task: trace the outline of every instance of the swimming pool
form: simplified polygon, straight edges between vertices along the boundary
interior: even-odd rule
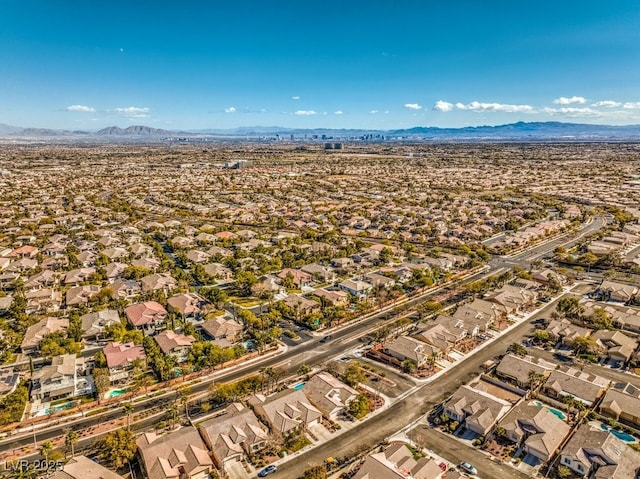
[[[534,401],[533,404],[534,405],[538,407],[546,407],[551,413],[555,415],[560,419],[564,421],[566,421],[567,417],[565,413],[555,408],[548,406],[545,405],[539,401]]]
[[[300,383],[293,386],[294,391],[295,390],[300,390],[304,387],[305,383]]]
[[[623,441],[628,443],[632,443],[636,441],[635,437],[633,436],[618,430],[610,428],[609,426],[605,424],[601,424],[600,426],[602,430],[607,431],[609,432]]]
[[[53,406],[52,408],[46,408],[45,410],[45,414],[50,414],[59,412],[73,408],[75,405],[75,401],[70,401],[72,402],[67,402]]]
[[[109,391],[105,396],[106,399],[114,398],[126,393],[128,391],[125,389],[116,389]]]

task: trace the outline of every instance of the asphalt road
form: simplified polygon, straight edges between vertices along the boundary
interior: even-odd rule
[[[437,404],[449,397],[458,387],[478,375],[480,366],[486,361],[504,353],[511,343],[520,341],[533,332],[533,327],[528,320],[519,325],[484,348],[457,365],[446,375],[442,376],[430,383],[424,385],[408,396],[362,422],[360,426],[280,465],[278,469],[280,475],[289,478],[299,477],[310,466],[321,463],[328,457],[352,457],[372,448],[425,414]],[[457,462],[469,459],[468,453],[475,457],[474,450],[453,439],[449,441],[440,437],[441,433],[434,431],[425,435],[428,439],[425,446],[453,462]],[[506,466],[496,469],[496,465],[484,459],[484,462],[474,463],[481,477],[498,477],[506,479],[522,479],[527,476]],[[546,307],[556,307],[552,303]]]
[[[366,437],[364,443],[374,445],[423,414],[445,398],[477,372],[478,365],[496,355],[502,354],[511,342],[518,341],[530,332],[531,327],[520,326],[456,367],[455,371],[422,388],[393,406],[393,411],[387,410],[362,423],[364,428],[371,428],[370,423],[377,424],[370,434],[348,434],[349,438],[336,438],[347,442],[348,450],[353,453],[360,449],[361,438]],[[289,373],[295,372],[301,364],[316,365],[321,364],[334,357],[347,352],[359,344],[358,338],[380,327],[397,316],[397,311],[384,311],[372,315],[365,320],[331,333],[332,339],[324,343],[320,343],[320,338],[314,338],[288,350],[284,354],[205,380],[190,387],[193,394],[205,392],[213,382],[231,382],[270,366],[277,366]],[[546,254],[561,245],[569,245],[578,241],[584,236],[601,228],[607,221],[602,218],[596,218],[576,235],[564,236],[525,251],[510,258],[493,258],[489,264],[489,271],[477,273],[463,282],[465,283],[478,280],[493,274],[496,269],[510,268],[519,262],[526,263]],[[37,431],[37,441],[42,441],[62,436],[71,428],[77,431],[113,421],[126,416],[122,407],[112,406],[108,412],[63,423]],[[175,397],[175,392],[171,391],[164,395],[134,403],[135,413],[169,404]],[[7,437],[0,442],[0,451],[6,451],[33,443],[33,436],[29,431],[19,435]],[[341,447],[335,448],[333,440],[311,451],[318,451],[320,462],[330,455],[346,455]],[[434,293],[430,292],[411,299],[401,306],[403,311],[427,301]],[[284,466],[297,467],[298,458]]]

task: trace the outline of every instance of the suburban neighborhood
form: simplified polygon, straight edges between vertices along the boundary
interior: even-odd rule
[[[458,479],[469,476],[487,478],[500,469],[505,478],[536,477],[637,479],[640,469],[640,194],[636,144],[592,144],[586,152],[571,144],[449,144],[353,142],[327,152],[320,143],[266,142],[150,145],[3,145],[0,178],[0,453],[5,477],[104,478],[249,478],[271,474],[287,477]],[[604,168],[601,159],[616,158]]]

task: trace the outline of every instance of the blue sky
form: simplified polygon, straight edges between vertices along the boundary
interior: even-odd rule
[[[141,124],[170,129],[230,128],[241,126],[267,126],[351,128],[400,128],[420,125],[450,127],[547,120],[613,124],[640,124],[640,8],[637,0],[439,1],[416,0],[378,1],[267,1],[57,0],[2,0],[0,7],[0,124],[53,128],[96,129],[104,126]]]

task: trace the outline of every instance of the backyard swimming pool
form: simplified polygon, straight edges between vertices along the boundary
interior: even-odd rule
[[[114,398],[126,393],[127,390],[125,389],[116,389],[109,391],[105,396],[106,399]]]
[[[605,431],[609,431],[612,434],[620,439],[625,442],[632,443],[636,441],[635,437],[633,436],[618,430],[610,428],[607,424],[602,424],[601,423],[600,428]]]
[[[544,405],[544,404],[539,401],[534,401],[533,404],[534,405],[538,407],[546,407],[551,413],[555,415],[559,418],[564,421],[566,421],[567,417],[565,413],[562,411],[552,407]]]

